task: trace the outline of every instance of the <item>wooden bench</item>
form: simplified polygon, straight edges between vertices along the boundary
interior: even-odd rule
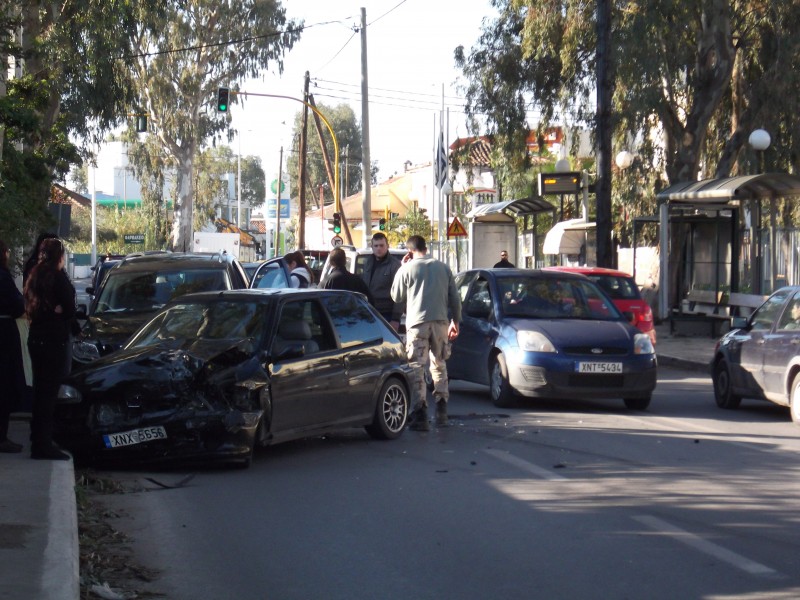
[[[693,289],[688,292],[680,310],[673,310],[670,319],[670,334],[703,335],[707,333],[712,337],[719,337],[731,322],[723,302],[723,293],[711,290],[699,290]]]
[[[731,292],[728,297],[727,302],[730,316],[741,316],[748,317],[765,301],[766,297],[761,295]]]

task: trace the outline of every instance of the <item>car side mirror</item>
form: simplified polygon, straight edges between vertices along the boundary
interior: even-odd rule
[[[85,293],[90,296],[93,296],[95,292],[95,288],[93,286],[89,286],[85,288]]]
[[[76,308],[75,318],[84,320],[88,318],[88,312],[87,305],[83,304],[78,304]]]
[[[731,318],[731,329],[749,329],[749,318],[740,316],[735,316]]]

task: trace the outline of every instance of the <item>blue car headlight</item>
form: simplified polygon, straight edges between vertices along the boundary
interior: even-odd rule
[[[644,333],[638,333],[634,335],[634,354],[640,355],[647,354],[655,354],[655,350],[649,335]]]
[[[543,334],[539,332],[522,330],[517,332],[517,341],[520,348],[525,351],[542,352],[556,353],[556,349],[550,340]]]
[[[85,363],[92,362],[100,358],[100,354],[97,345],[93,343],[81,340],[73,342],[73,359],[79,362]]]

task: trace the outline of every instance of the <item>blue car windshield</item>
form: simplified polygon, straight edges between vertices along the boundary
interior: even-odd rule
[[[497,278],[497,282],[502,300],[502,309],[505,316],[525,318],[539,318],[620,320],[622,316],[609,297],[602,292],[594,282],[588,280],[549,278],[530,276],[502,276]]]

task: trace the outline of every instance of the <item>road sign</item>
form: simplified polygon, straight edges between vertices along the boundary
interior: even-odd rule
[[[124,244],[144,244],[145,238],[144,234],[138,233],[140,234],[124,234]]]
[[[453,221],[449,225],[447,231],[447,237],[465,237],[468,235],[464,227],[457,217],[454,217]]]
[[[332,246],[335,247],[341,246],[343,243],[343,238],[339,236],[334,236],[331,241]]]

